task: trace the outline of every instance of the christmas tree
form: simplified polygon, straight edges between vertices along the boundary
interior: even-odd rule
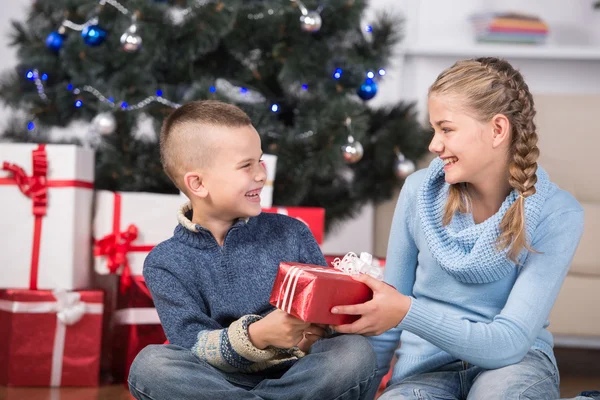
[[[366,24],[362,19],[367,2],[359,0],[304,1],[270,0],[245,1],[173,0],[36,0],[25,22],[14,22],[13,45],[17,47],[19,62],[14,70],[6,73],[0,83],[0,99],[17,110],[2,140],[56,143],[49,130],[54,127],[82,126],[85,131],[77,141],[96,149],[96,188],[109,190],[178,193],[163,172],[158,155],[157,133],[165,116],[185,101],[214,98],[237,104],[248,113],[261,135],[264,153],[278,155],[274,205],[325,207],[328,227],[356,213],[366,202],[386,200],[414,168],[413,162],[425,152],[427,138],[417,121],[412,104],[400,103],[381,108],[369,107],[368,101],[376,96],[378,85],[385,85],[385,68],[400,37],[401,20],[392,14],[380,13]]]

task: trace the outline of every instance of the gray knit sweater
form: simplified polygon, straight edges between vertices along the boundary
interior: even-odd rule
[[[307,226],[299,221],[283,215],[263,213],[256,217],[237,221],[226,234],[223,246],[219,246],[210,231],[191,222],[191,206],[188,202],[179,210],[179,224],[175,229],[173,237],[157,245],[146,258],[143,273],[167,337],[170,343],[191,349],[199,358],[224,371],[254,372],[278,365],[291,364],[304,354],[296,348],[290,349],[269,348],[262,350],[254,347],[248,337],[248,326],[273,310],[269,298],[279,263],[285,261],[327,265],[318,245]]]

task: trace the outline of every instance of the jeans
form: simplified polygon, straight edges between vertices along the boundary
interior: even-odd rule
[[[197,357],[188,349],[173,345],[158,345],[148,346],[139,353],[131,367],[128,381],[131,394],[138,400],[168,400],[207,399],[211,400],[232,399],[317,399],[321,400],[338,399],[362,399],[367,394],[374,379],[376,368],[375,354],[369,342],[364,337],[356,335],[342,335],[331,338],[322,339],[314,343],[308,355],[300,359],[286,370],[272,370],[249,374],[222,372]]]
[[[494,370],[487,370],[459,361],[447,365],[433,372],[424,373],[409,377],[396,384],[388,386],[379,400],[397,400],[401,399],[420,400],[503,400],[508,399],[555,400],[560,397],[559,388],[559,375],[555,366],[543,352],[531,349],[521,362]]]

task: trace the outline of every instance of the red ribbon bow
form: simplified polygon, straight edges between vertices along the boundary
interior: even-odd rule
[[[132,242],[138,237],[138,230],[136,226],[132,224],[130,224],[126,231],[109,234],[96,242],[94,250],[94,256],[107,256],[107,266],[111,274],[115,274],[120,267],[124,265],[124,270],[129,269],[129,263],[127,258],[127,254],[130,250],[132,246]]]
[[[148,252],[155,246],[149,245],[142,245],[134,246],[132,243],[138,238],[138,227],[131,223],[126,230],[122,232],[120,231],[121,211],[121,195],[115,192],[114,197],[113,226],[113,232],[95,241],[94,248],[94,256],[105,256],[107,261],[107,266],[111,274],[116,274],[122,265],[121,278],[121,292],[125,292],[131,285],[132,281],[132,277],[130,265],[127,255],[131,252],[137,251],[144,252]]]
[[[47,155],[45,149],[45,145],[39,145],[37,149],[32,151],[32,159],[33,171],[32,176],[28,176],[20,166],[6,162],[3,163],[2,170],[12,173],[11,179],[15,182],[23,194],[32,200],[33,215],[40,217],[46,215],[48,202],[48,185],[47,178],[48,164]]]

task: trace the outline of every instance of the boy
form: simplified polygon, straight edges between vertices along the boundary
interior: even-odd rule
[[[260,192],[267,176],[260,160],[262,155],[260,138],[247,115],[237,107],[216,101],[198,101],[186,104],[176,110],[164,121],[160,141],[161,159],[166,173],[191,201],[179,210],[179,223],[172,238],[156,246],[145,261],[144,276],[170,344],[146,347],[137,357],[131,367],[129,381],[130,392],[139,400],[189,399],[359,399],[368,392],[375,370],[374,352],[364,336],[346,335],[317,340],[325,334],[322,327],[303,322],[270,306],[269,297],[279,263],[285,261],[325,265],[324,257],[308,228],[301,222],[282,215],[261,213]]]

